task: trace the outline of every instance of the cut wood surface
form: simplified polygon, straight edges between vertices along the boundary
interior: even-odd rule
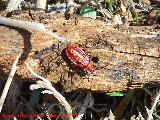
[[[120,91],[140,87],[156,85],[159,85],[160,77],[160,42],[159,31],[158,27],[154,26],[144,26],[139,27],[129,26],[130,27],[125,26],[113,28],[114,27],[109,27],[103,22],[99,20],[93,20],[86,18],[81,18],[77,16],[71,16],[68,20],[63,17],[65,16],[45,14],[32,12],[30,16],[28,13],[24,13],[21,15],[13,16],[10,18],[34,22],[40,22],[44,24],[46,28],[53,31],[58,35],[62,36],[69,40],[72,43],[77,44],[80,48],[84,49],[87,54],[94,61],[90,61],[94,64],[96,70],[93,74],[87,73],[82,69],[75,66],[68,61],[64,52],[66,44],[59,44],[59,48],[58,50],[54,44],[57,44],[56,40],[45,34],[39,32],[27,30],[6,26],[0,25],[0,39],[1,43],[0,48],[0,72],[1,76],[7,75],[10,69],[13,62],[18,54],[22,52],[23,56],[21,59],[21,63],[18,68],[17,73],[23,79],[29,80],[27,79],[35,80],[31,74],[30,74],[25,65],[24,62],[30,63],[31,66],[36,73],[50,80],[54,83],[60,82],[66,91],[79,90],[89,90],[103,92]]]

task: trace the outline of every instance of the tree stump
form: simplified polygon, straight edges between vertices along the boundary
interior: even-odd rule
[[[103,22],[99,20],[92,20],[88,18],[82,18],[78,16],[72,16],[67,20],[64,16],[56,15],[52,15],[44,13],[39,14],[33,11],[30,16],[27,12],[20,15],[15,15],[10,18],[24,20],[43,23],[46,27],[54,32],[59,35],[64,37],[69,40],[72,45],[72,43],[76,44],[85,51],[87,55],[91,58],[91,62],[94,64],[96,71],[92,74],[88,73],[83,69],[76,66],[69,61],[66,56],[64,51],[66,46],[65,44],[61,43],[57,49],[56,40],[45,34],[39,32],[6,26],[0,25],[0,39],[1,43],[0,48],[0,71],[1,76],[8,74],[12,64],[18,54],[22,52],[21,64],[20,64],[16,73],[19,76],[23,79],[27,79],[36,80],[30,73],[27,69],[24,63],[29,62],[34,71],[40,75],[55,83],[59,82],[64,86],[65,91],[82,90],[88,90],[102,92],[121,91],[134,88],[148,86],[159,85],[160,77],[160,40],[158,28],[156,30],[156,26],[143,26],[139,27],[129,26],[125,26],[113,28],[114,27],[109,27]],[[157,36],[152,38],[146,38],[147,36],[152,34],[157,34]]]

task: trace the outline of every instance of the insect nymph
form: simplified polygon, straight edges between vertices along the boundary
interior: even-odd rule
[[[72,63],[80,67],[85,69],[90,72],[93,73],[95,69],[93,66],[93,65],[90,60],[86,54],[82,49],[77,46],[73,44],[71,44],[67,46],[66,51],[65,51],[67,56]]]

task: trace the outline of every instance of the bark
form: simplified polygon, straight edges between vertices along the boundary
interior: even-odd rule
[[[62,16],[52,16],[45,14],[37,15],[37,13],[32,13],[32,17],[34,20],[30,18],[29,14],[23,14],[23,16],[13,16],[12,18],[24,20],[33,21],[44,23],[47,28],[64,37],[71,41],[71,43],[77,44],[81,48],[83,48],[89,57],[93,57],[91,62],[94,64],[96,71],[92,74],[88,73],[72,64],[68,60],[64,52],[66,45],[64,44],[60,44],[58,49],[53,45],[57,43],[56,40],[47,35],[43,34],[39,32],[24,30],[6,26],[0,26],[0,39],[1,43],[0,48],[0,66],[1,76],[8,74],[9,69],[16,57],[20,52],[23,52],[23,56],[21,59],[21,63],[18,68],[17,75],[24,79],[30,79],[34,80],[33,76],[29,72],[26,68],[24,62],[30,62],[32,67],[36,73],[45,77],[50,80],[54,83],[61,83],[66,91],[79,90],[83,89],[88,90],[103,92],[119,91],[141,87],[152,86],[159,85],[160,77],[160,37],[156,35],[159,34],[158,29],[154,29],[152,26],[146,27],[127,27],[117,28],[107,27],[103,22],[98,20],[96,21],[89,19],[85,18],[81,18],[77,16],[72,16],[68,21]],[[155,35],[149,36],[145,36],[153,34]]]

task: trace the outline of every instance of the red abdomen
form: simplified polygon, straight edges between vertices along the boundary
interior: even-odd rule
[[[66,50],[66,54],[70,61],[76,65],[87,70],[87,71],[94,72],[95,69],[94,68],[91,62],[90,61],[90,60],[82,49],[76,46],[76,45],[71,44],[67,46]]]

